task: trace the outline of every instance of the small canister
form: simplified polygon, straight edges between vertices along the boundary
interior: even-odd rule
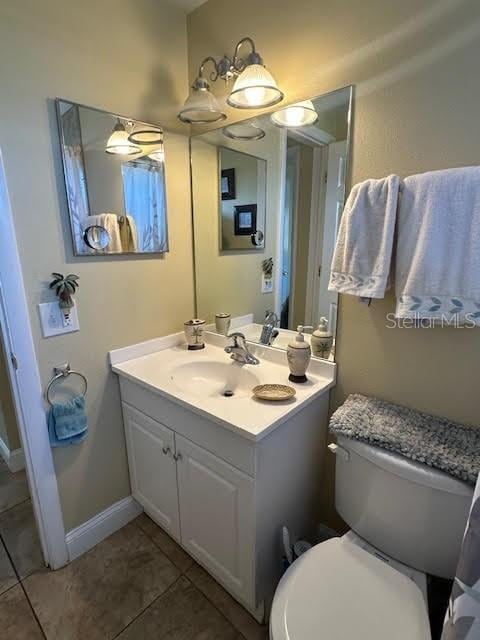
[[[231,314],[223,312],[215,314],[215,324],[217,333],[224,335],[228,335],[230,327],[231,319]]]
[[[205,328],[205,321],[201,319],[192,319],[184,323],[184,330],[187,343],[188,347],[188,350],[197,350],[205,348],[204,334]]]
[[[312,355],[321,358],[328,359],[330,355],[333,343],[333,334],[328,328],[328,318],[322,317],[316,330],[312,332],[311,343]]]

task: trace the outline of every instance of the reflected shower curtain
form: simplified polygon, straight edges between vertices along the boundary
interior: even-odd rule
[[[148,162],[140,160],[134,160],[122,164],[122,173],[124,189],[125,209],[126,213],[134,219],[138,236],[138,246],[141,251],[160,252],[168,251],[166,207],[164,173],[164,166],[162,162]]]
[[[480,476],[479,476],[474,494],[471,510],[463,542],[455,579],[451,595],[441,640],[478,640],[480,636]]]
[[[74,246],[79,247],[85,247],[85,251],[89,252],[87,245],[83,241],[84,222],[89,215],[89,206],[82,146],[79,112],[77,105],[72,105],[62,116],[62,125],[64,148],[65,180],[71,218],[73,222]]]

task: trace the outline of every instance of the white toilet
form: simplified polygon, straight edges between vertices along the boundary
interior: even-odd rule
[[[273,602],[270,619],[270,636],[272,640],[431,640],[426,600],[426,573],[447,578],[453,578],[473,493],[472,487],[444,473],[384,450],[339,436],[338,444],[329,446],[337,455],[335,500],[337,511],[352,530],[341,538],[335,538],[317,545],[300,557],[286,572],[279,584]]]

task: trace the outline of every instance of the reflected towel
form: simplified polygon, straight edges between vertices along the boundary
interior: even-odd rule
[[[396,316],[400,318],[418,318],[443,319],[461,324],[472,321],[472,326],[480,323],[480,167],[463,167],[408,176],[404,181],[398,216],[398,234],[395,284],[397,299]]]
[[[383,298],[388,287],[397,209],[400,178],[394,174],[382,179],[370,179],[356,185],[352,189],[345,206],[340,225],[331,267],[329,290],[369,298]]]
[[[127,216],[122,217],[121,222],[119,223],[121,242],[122,248],[124,252],[128,252],[132,253],[138,252],[138,237],[136,225],[134,220],[132,216],[127,215]]]
[[[132,216],[128,215],[127,216],[127,220],[130,228],[132,247],[133,252],[138,252],[138,233],[136,224],[135,220]]]
[[[52,447],[60,447],[78,443],[82,441],[86,438],[88,431],[87,419],[85,409],[85,398],[82,396],[78,396],[64,403],[56,403],[51,406],[48,415],[48,427],[50,443]]]
[[[107,253],[122,253],[122,245],[119,224],[117,215],[112,213],[105,213],[100,215],[100,226],[103,226],[108,232],[110,237],[110,241],[105,251]]]

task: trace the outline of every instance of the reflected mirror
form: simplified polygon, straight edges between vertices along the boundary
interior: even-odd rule
[[[324,337],[322,351],[312,349],[315,356],[333,359],[337,313],[337,294],[328,291],[330,265],[345,196],[348,157],[350,152],[350,124],[352,104],[352,86],[286,107],[280,110],[195,136],[191,140],[191,152],[197,316],[206,320],[210,330],[215,331],[215,315],[231,314],[230,329],[242,331],[249,340],[284,349],[293,338],[298,325],[311,326]],[[305,338],[311,340],[311,328]],[[224,331],[225,323],[217,331]]]
[[[165,179],[165,159],[162,128],[60,99],[56,99],[56,103],[62,153],[66,191],[75,256],[147,253],[162,253],[168,251],[168,242]]]
[[[266,165],[266,160],[226,147],[220,147],[218,151],[219,195],[220,251],[233,251],[257,249],[263,247],[265,215]]]

